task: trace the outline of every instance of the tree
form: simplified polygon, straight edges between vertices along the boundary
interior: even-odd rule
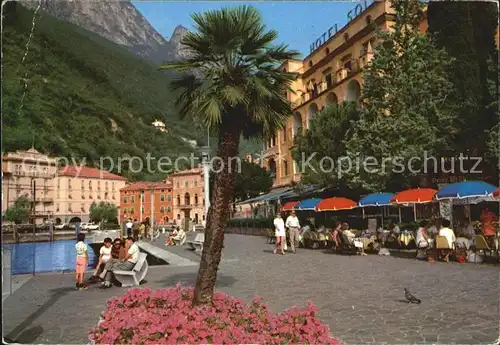
[[[272,175],[264,168],[257,164],[243,160],[241,163],[241,171],[234,177],[233,202],[242,201],[252,198],[269,191],[273,183]]]
[[[346,153],[346,148],[344,142],[345,136],[354,121],[358,120],[359,112],[354,102],[345,102],[337,105],[332,105],[327,107],[313,117],[310,123],[310,128],[302,135],[296,136],[292,154],[295,161],[300,162],[299,168],[302,175],[300,183],[314,185],[318,187],[333,187],[342,188],[345,184],[337,165],[338,163]],[[309,161],[309,164],[301,164]]]
[[[288,116],[292,115],[291,107],[285,96],[295,75],[283,71],[280,67],[283,62],[298,56],[297,52],[289,50],[288,46],[273,44],[278,35],[276,31],[267,29],[259,13],[254,7],[241,6],[236,8],[225,8],[191,16],[195,22],[195,32],[187,33],[182,42],[193,55],[184,61],[163,64],[160,69],[176,71],[182,73],[171,85],[177,96],[176,103],[182,116],[192,118],[208,127],[212,133],[216,130],[218,137],[218,159],[214,166],[216,172],[205,234],[205,240],[193,300],[193,305],[211,303],[224,239],[224,232],[230,213],[230,205],[233,199],[233,176],[241,135],[245,138],[258,137],[270,137],[277,129],[282,128]]]
[[[108,202],[102,202],[102,201],[98,204],[95,202],[92,203],[89,210],[89,215],[91,220],[98,223],[103,222],[117,222],[118,212],[116,206]]]
[[[455,59],[448,70],[453,87],[453,91],[447,102],[458,105],[456,109],[459,126],[459,132],[457,136],[456,149],[475,155],[483,155],[485,148],[485,134],[498,122],[497,109],[488,106],[496,99],[496,91],[492,90],[489,84],[493,74],[493,80],[498,80],[498,56],[495,46],[495,33],[498,27],[498,2],[463,1],[445,2],[429,1],[428,16],[429,32],[438,47],[443,48]]]
[[[29,197],[24,196],[20,196],[15,200],[14,204],[7,208],[4,215],[4,220],[14,222],[15,224],[19,224],[28,222],[30,214],[31,203],[28,198]]]
[[[396,181],[402,182],[415,175],[414,172],[422,165],[413,164],[411,171],[407,167],[412,157],[423,158],[425,151],[430,156],[449,149],[452,145],[455,132],[454,123],[454,109],[446,102],[452,87],[447,74],[452,60],[443,49],[439,49],[427,36],[419,32],[419,25],[423,17],[423,4],[417,0],[393,0],[390,5],[395,9],[396,22],[389,32],[378,31],[379,44],[376,49],[374,58],[364,72],[364,86],[360,118],[346,136],[347,153],[352,164],[357,164],[360,168],[350,169],[349,178],[352,185],[360,185],[369,191],[380,191]]]

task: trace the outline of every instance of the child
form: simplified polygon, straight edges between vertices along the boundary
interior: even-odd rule
[[[90,281],[94,281],[98,280],[98,275],[100,272],[105,266],[106,262],[108,262],[111,257],[112,243],[112,239],[110,238],[105,238],[104,241],[104,245],[100,248],[100,252],[99,261],[97,265],[95,273],[94,273],[90,279]]]
[[[84,285],[83,282],[85,270],[88,263],[88,257],[87,244],[84,243],[85,238],[85,234],[79,233],[77,236],[77,242],[75,246],[76,252],[76,288],[79,290],[88,288]]]

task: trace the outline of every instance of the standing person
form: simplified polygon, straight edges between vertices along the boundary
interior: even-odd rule
[[[139,228],[139,239],[145,239],[146,237],[146,233],[145,235],[146,230],[146,226],[145,226],[144,222],[142,222]]]
[[[286,234],[285,229],[284,222],[281,216],[281,213],[277,213],[274,222],[275,229],[276,243],[274,250],[274,254],[277,254],[278,247],[279,248],[281,252],[281,256],[285,254],[284,249],[284,243],[286,240]]]
[[[133,236],[135,240],[139,240],[138,239],[140,228],[140,223],[139,223],[136,218],[133,223],[132,232],[133,230]]]
[[[133,219],[129,218],[127,223],[126,224],[126,230],[127,232],[126,236],[128,237],[132,236],[133,227],[134,223],[133,225],[132,220]]]
[[[88,263],[88,245],[84,242],[85,238],[85,234],[79,233],[77,237],[77,242],[75,246],[76,252],[76,289],[79,290],[83,289],[87,289],[87,286],[83,284],[85,270]]]
[[[296,254],[296,250],[295,245],[299,245],[300,238],[299,234],[300,224],[299,220],[294,210],[292,210],[291,215],[287,218],[285,226],[289,229],[290,243],[292,252]]]
[[[485,239],[490,247],[491,248],[495,248],[495,243],[494,239],[496,234],[496,230],[494,225],[493,222],[496,222],[498,219],[494,213],[492,212],[487,208],[485,208],[481,213],[480,220],[481,220],[483,236],[485,237]]]
[[[100,271],[104,269],[105,264],[111,259],[112,243],[112,239],[110,238],[105,238],[104,240],[104,244],[100,249],[100,254],[98,264],[94,273],[90,279],[90,281],[93,281],[98,280],[98,276],[101,272]]]

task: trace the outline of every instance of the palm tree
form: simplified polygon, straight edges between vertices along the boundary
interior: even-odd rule
[[[228,8],[192,15],[195,25],[195,32],[188,32],[181,42],[190,53],[190,57],[180,62],[166,63],[159,67],[163,70],[172,70],[181,73],[171,83],[172,90],[177,92],[175,102],[182,117],[190,117],[216,132],[218,137],[218,159],[213,168],[215,173],[211,204],[207,217],[203,251],[194,294],[193,305],[211,303],[224,239],[224,230],[229,219],[233,188],[233,173],[236,168],[238,149],[241,137],[268,137],[278,129],[282,128],[288,116],[292,115],[291,107],[286,97],[287,91],[291,92],[290,83],[295,78],[294,74],[283,71],[281,66],[284,61],[297,57],[299,53],[291,50],[285,45],[272,45],[277,36],[276,30],[267,30],[258,11],[254,7],[242,6],[235,8]]]

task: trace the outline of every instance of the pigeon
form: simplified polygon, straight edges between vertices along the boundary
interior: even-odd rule
[[[421,300],[412,295],[406,288],[404,289],[405,297],[408,301],[408,303],[413,303],[420,304],[421,302]]]

